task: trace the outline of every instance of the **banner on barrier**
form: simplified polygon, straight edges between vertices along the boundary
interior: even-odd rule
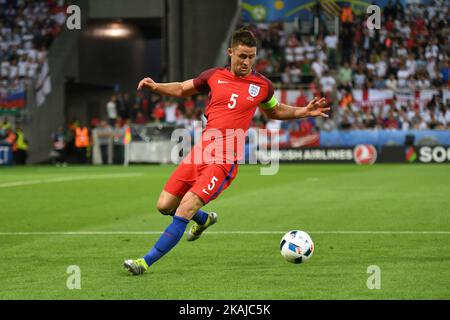
[[[13,160],[12,149],[10,145],[8,144],[0,144],[0,165],[8,165],[12,164]]]
[[[308,163],[351,163],[364,164],[385,163],[450,163],[450,146],[444,146],[440,145],[434,146],[384,146],[377,150],[375,146],[368,144],[360,144],[353,148],[349,147],[343,147],[295,148],[285,148],[277,151],[263,150],[258,150],[257,155],[259,160],[266,161],[270,159],[278,159],[279,162]]]
[[[346,163],[369,164],[375,163],[377,159],[377,149],[372,145],[358,145],[353,148],[346,147],[326,148],[288,148],[275,151],[267,150],[257,150],[257,158],[264,162],[270,159],[276,159],[281,162],[294,162],[317,163]]]
[[[405,161],[412,163],[450,163],[450,146],[442,146],[432,146],[410,147],[406,148],[405,157]]]

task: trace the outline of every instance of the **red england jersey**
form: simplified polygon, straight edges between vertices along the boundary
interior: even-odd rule
[[[246,133],[249,127],[257,107],[261,104],[269,102],[273,97],[274,91],[271,81],[254,70],[248,75],[244,77],[237,77],[230,71],[230,67],[223,68],[219,67],[206,70],[194,79],[194,87],[200,92],[205,93],[209,92],[209,103],[205,110],[205,116],[207,119],[207,124],[202,136],[202,144],[201,148],[203,149],[211,143],[210,136],[213,135],[217,140],[217,132],[221,131],[221,139],[223,139],[223,152],[219,151],[224,161],[232,162],[241,159],[246,137],[235,138],[237,132]],[[227,143],[231,143],[232,147],[226,147]],[[214,132],[208,136],[208,132]],[[218,156],[216,149],[216,156]]]

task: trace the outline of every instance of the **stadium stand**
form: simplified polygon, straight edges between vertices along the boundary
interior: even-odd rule
[[[302,106],[314,96],[326,95],[334,109],[329,120],[310,120],[315,129],[329,131],[334,129],[351,130],[366,129],[397,130],[418,129],[450,129],[450,96],[448,92],[450,85],[450,48],[449,44],[450,30],[448,18],[449,1],[437,0],[426,6],[420,3],[410,3],[403,7],[400,3],[390,4],[382,10],[381,30],[370,30],[364,27],[367,18],[365,14],[355,14],[349,6],[344,6],[341,11],[339,36],[323,28],[317,36],[302,33],[289,22],[246,24],[241,23],[239,27],[245,26],[255,33],[261,41],[255,69],[270,78],[278,90],[282,101]],[[132,121],[142,124],[154,121],[165,122],[167,115],[163,111],[167,103],[156,97],[141,99],[137,96],[133,108]],[[181,125],[192,118],[186,116],[184,101],[178,101],[176,109],[176,122]],[[279,128],[297,133],[302,121],[279,123]],[[254,126],[266,126],[268,120],[258,111],[254,119]],[[196,109],[196,120],[200,119],[201,109]],[[299,88],[303,91],[303,99],[299,99]]]
[[[289,121],[278,121],[270,120],[258,110],[254,115],[252,127],[280,131],[282,137],[294,147],[297,138],[310,137],[306,146],[317,146],[319,132],[330,132],[334,130],[435,130],[450,129],[450,51],[449,0],[434,0],[425,5],[419,2],[408,2],[404,7],[400,2],[390,3],[382,9],[381,28],[371,30],[366,27],[367,15],[354,12],[350,6],[341,4],[338,30],[322,26],[316,35],[310,30],[302,30],[297,22],[238,23],[237,28],[248,27],[261,40],[255,69],[272,80],[279,101],[293,105],[303,106],[314,97],[326,96],[332,107],[330,118]],[[26,107],[26,86],[37,86],[46,65],[45,61],[48,48],[60,32],[65,18],[66,0],[45,0],[36,1],[18,0],[14,1],[0,0],[0,116],[15,115]],[[201,119],[208,98],[202,95],[184,100],[168,100],[147,92],[115,89],[111,93],[112,98],[101,106],[103,116],[90,118],[90,129],[102,126],[123,128],[128,123],[139,126],[158,124],[188,128],[192,130]],[[75,130],[80,119],[70,119],[64,130],[67,134],[67,144],[69,148],[74,144]],[[0,129],[0,137],[6,137],[6,131]]]
[[[33,85],[38,90],[45,85],[45,77],[48,72],[47,55],[48,49],[61,30],[61,26],[66,20],[66,1],[62,0],[0,0],[0,117],[5,123],[9,123],[8,129],[15,130],[17,120],[26,107],[27,102],[26,98],[27,88]],[[6,129],[2,128],[0,132],[0,139],[6,137]]]

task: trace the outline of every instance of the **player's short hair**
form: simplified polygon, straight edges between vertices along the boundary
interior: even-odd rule
[[[255,36],[251,31],[246,28],[242,28],[237,30],[236,30],[233,35],[231,41],[231,47],[233,48],[239,45],[242,45],[250,47],[256,47],[257,45],[257,41]]]

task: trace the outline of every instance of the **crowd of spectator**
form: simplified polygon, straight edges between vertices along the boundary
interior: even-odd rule
[[[389,2],[382,12],[380,29],[371,29],[366,26],[368,17],[365,13],[357,15],[347,4],[342,9],[341,21],[338,35],[333,31],[328,31],[325,23],[322,19],[320,31],[317,35],[312,35],[310,30],[301,30],[293,23],[262,23],[245,25],[262,40],[256,66],[257,71],[267,75],[273,80],[286,85],[293,84],[308,84],[312,81],[321,79],[325,71],[332,71],[340,85],[349,86],[356,88],[385,88],[390,86],[396,88],[415,88],[448,85],[449,52],[450,48],[449,37],[449,0],[435,0],[428,4],[410,3],[403,7],[399,0],[395,3]],[[385,84],[391,74],[396,81]],[[340,67],[347,72],[341,73]]]
[[[240,25],[249,28],[260,41],[255,69],[270,78],[277,87],[283,89],[302,88],[296,101],[288,101],[296,106],[303,106],[314,96],[326,96],[333,108],[330,119],[311,119],[307,121],[272,121],[259,111],[254,116],[253,126],[284,129],[291,131],[305,131],[342,129],[450,129],[450,100],[444,101],[443,90],[450,87],[450,51],[449,0],[435,0],[426,5],[419,3],[408,3],[405,7],[398,1],[390,1],[382,11],[380,29],[367,29],[367,14],[355,14],[349,5],[344,5],[341,10],[339,34],[328,30],[322,20],[318,35],[313,35],[312,30],[299,30],[294,23],[264,23]],[[134,123],[162,122],[186,126],[195,120],[199,120],[207,99],[202,96],[182,100],[166,99],[151,94],[148,98],[137,95],[135,101],[130,102],[127,94],[112,97],[108,104],[108,119],[112,125],[116,119],[129,119]],[[395,98],[380,106],[356,104],[351,92],[356,89],[389,89],[395,92],[433,89],[437,91],[432,100],[425,103],[404,102]]]
[[[47,51],[52,42],[60,32],[66,16],[65,0],[0,0],[0,98],[10,92],[22,91],[35,80],[39,72],[39,68],[43,65],[47,55]]]
[[[327,30],[325,23],[321,20],[321,27],[317,35],[312,36],[310,31],[299,30],[295,24],[279,23],[262,23],[245,25],[262,40],[256,65],[257,71],[265,74],[281,88],[305,87],[309,91],[308,97],[319,96],[326,96],[334,109],[329,120],[316,119],[311,121],[318,130],[349,129],[450,129],[450,101],[444,101],[443,89],[450,89],[450,33],[449,16],[450,0],[435,0],[427,4],[417,3],[409,3],[403,6],[400,1],[390,1],[382,11],[380,29],[371,29],[367,27],[368,14],[355,14],[349,5],[343,5],[341,11],[339,35]],[[388,89],[394,92],[394,99],[383,106],[363,106],[356,104],[352,94],[353,89]],[[432,100],[424,103],[402,102],[395,98],[395,92],[414,91],[433,88],[437,91]],[[280,124],[279,127],[298,128],[298,125]],[[298,106],[304,105],[308,100],[304,98]]]
[[[195,121],[200,121],[206,106],[207,98],[205,95],[198,95],[184,99],[169,98],[143,91],[140,91],[134,94],[128,92],[122,93],[119,92],[111,96],[105,107],[105,112],[107,123],[113,128],[117,123],[121,126],[128,121],[134,124],[143,125],[150,123],[161,123],[185,127],[189,127]],[[99,119],[94,119],[94,125],[100,121]]]

